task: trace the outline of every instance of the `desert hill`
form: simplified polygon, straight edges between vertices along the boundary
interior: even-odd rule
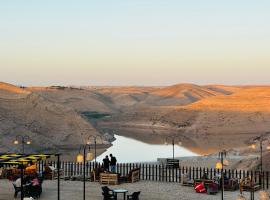
[[[45,87],[34,87],[20,88],[9,84],[1,83],[0,92],[0,113],[1,119],[0,130],[1,134],[9,138],[6,142],[10,141],[15,134],[28,131],[35,136],[40,136],[42,141],[48,141],[46,145],[51,144],[57,145],[55,141],[57,139],[66,146],[80,143],[82,137],[81,133],[101,134],[108,133],[117,133],[155,144],[163,143],[167,135],[178,134],[183,146],[202,154],[212,153],[223,148],[246,147],[253,137],[270,130],[270,86],[238,86],[208,85],[202,86],[191,84],[179,84],[171,86],[151,87],[137,87],[133,86],[121,87],[65,87],[61,86]]]
[[[204,87],[192,84],[177,84],[179,85],[175,85],[158,89],[150,93],[148,97],[145,99],[144,103],[149,104],[147,105],[165,106],[169,106],[186,105],[200,100],[209,97],[218,95],[222,95],[226,94],[224,92],[212,90]]]
[[[17,134],[18,135],[29,135],[33,141],[31,147],[34,151],[43,150],[53,150],[58,148],[65,149],[77,149],[79,145],[83,143],[87,134],[96,135],[98,134],[92,126],[72,109],[51,101],[43,97],[36,93],[7,84],[1,83],[0,94],[0,130],[1,138],[0,145],[1,147],[0,152],[9,151],[14,151],[14,149],[18,149],[18,147],[14,147],[13,142]],[[14,98],[18,93],[22,95],[20,97]],[[9,96],[6,96],[8,92]]]
[[[224,148],[246,147],[252,138],[262,133],[270,131],[270,87],[266,86],[201,86],[215,92],[205,96],[201,95],[202,98],[186,105],[170,106],[150,106],[141,108],[137,106],[136,110],[131,110],[127,113],[123,113],[112,118],[98,122],[100,128],[110,128],[117,129],[121,134],[136,135],[137,138],[150,137],[154,134],[161,137],[170,134],[176,134],[180,135],[184,146],[198,153],[208,154]],[[161,94],[172,94],[176,95],[171,92],[171,88],[167,91],[163,88]],[[164,141],[164,138],[159,141]]]

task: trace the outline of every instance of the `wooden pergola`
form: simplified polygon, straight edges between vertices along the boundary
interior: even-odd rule
[[[58,198],[56,199],[60,200],[60,158],[60,154],[22,154],[8,153],[4,154],[0,153],[0,167],[1,165],[5,166],[8,165],[17,166],[20,168],[21,184],[21,200],[23,200],[24,197],[23,192],[23,182],[24,170],[25,166],[29,164],[30,163],[35,163],[40,161],[45,160],[53,156],[56,156],[57,158],[57,171],[58,177],[57,186]]]

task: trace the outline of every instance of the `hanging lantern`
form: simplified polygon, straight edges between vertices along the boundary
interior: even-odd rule
[[[223,167],[221,162],[220,161],[216,163],[216,167],[214,168],[218,169],[222,169],[222,167]]]
[[[256,149],[256,145],[254,144],[253,143],[250,147],[253,149]]]
[[[224,167],[225,166],[228,166],[229,164],[229,162],[226,158],[223,162]]]
[[[267,150],[270,150],[270,145],[268,145],[267,148]]]
[[[19,144],[19,142],[20,141],[16,140],[14,142],[15,145]]]
[[[92,161],[93,159],[93,153],[89,152],[88,151],[86,158],[87,161]]]
[[[79,153],[76,158],[77,162],[82,163],[84,160],[84,158],[82,154],[80,153]]]
[[[260,191],[259,194],[259,200],[269,200],[269,194],[265,191]]]

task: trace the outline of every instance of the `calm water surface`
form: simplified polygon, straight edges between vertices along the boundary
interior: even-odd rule
[[[105,156],[110,154],[111,153],[115,156],[116,156],[118,163],[122,163],[143,162],[148,162],[157,161],[157,158],[161,158],[172,157],[172,152],[173,148],[172,145],[157,145],[149,144],[130,138],[122,136],[116,135],[115,136],[116,140],[113,142],[111,147],[107,149],[108,150],[101,155],[97,158],[97,162],[102,162],[102,160]],[[181,157],[196,156],[198,155],[180,146],[176,145],[175,146],[175,157]]]

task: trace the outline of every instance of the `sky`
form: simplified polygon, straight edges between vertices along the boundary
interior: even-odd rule
[[[0,0],[0,81],[21,85],[122,85],[170,85],[180,83],[211,84],[270,84],[270,0],[264,0],[159,0],[37,0]]]

